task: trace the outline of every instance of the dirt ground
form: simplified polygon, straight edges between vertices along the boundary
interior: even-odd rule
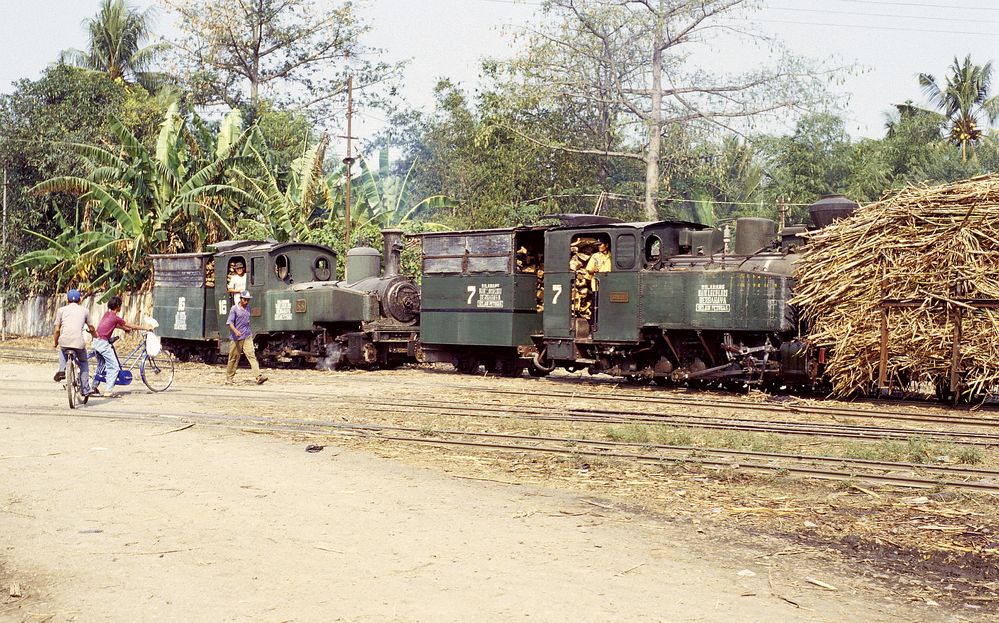
[[[48,365],[0,363],[0,621],[567,621],[988,621],[992,605],[919,603],[864,574],[820,545],[812,546],[746,528],[737,522],[704,520],[721,509],[649,512],[644,506],[591,489],[509,478],[454,468],[455,464],[480,464],[489,459],[461,454],[436,462],[343,438],[279,437],[195,426],[178,431],[184,423],[143,424],[121,420],[85,418],[69,410]],[[136,412],[176,414],[262,412],[273,416],[336,415],[339,396],[364,393],[333,376],[274,370],[267,386],[254,386],[244,370],[241,385],[222,389],[222,369],[185,365],[171,391],[151,395],[137,381],[121,400],[93,400],[80,414],[110,415]],[[419,375],[419,383],[441,382],[440,397],[453,391],[454,375]],[[412,372],[379,373],[388,383],[364,391],[384,393],[394,380],[413,381]],[[329,397],[296,401],[280,397],[319,389]],[[321,452],[306,453],[308,444],[325,445]]]

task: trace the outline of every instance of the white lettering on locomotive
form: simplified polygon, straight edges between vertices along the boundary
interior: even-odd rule
[[[699,287],[698,294],[698,301],[695,305],[695,312],[704,313],[729,313],[731,310],[728,298],[728,290],[726,284],[703,284]]]
[[[502,288],[500,284],[492,283],[486,284],[481,284],[478,291],[479,295],[476,304],[478,308],[503,308]]]
[[[292,320],[293,317],[292,312],[291,299],[275,299],[274,320]]]

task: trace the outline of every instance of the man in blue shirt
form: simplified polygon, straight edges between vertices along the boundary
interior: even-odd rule
[[[229,353],[226,384],[233,384],[235,373],[241,354],[246,356],[252,370],[256,375],[256,381],[258,385],[264,383],[268,378],[261,373],[255,354],[250,325],[250,313],[249,304],[252,297],[249,291],[244,290],[240,294],[239,304],[232,306],[227,319],[227,324],[232,342]]]

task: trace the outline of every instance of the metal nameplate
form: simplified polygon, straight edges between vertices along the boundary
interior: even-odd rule
[[[628,292],[610,292],[610,302],[615,303],[628,303],[630,300],[630,296]]]
[[[295,299],[295,313],[306,313],[307,309],[307,299]]]

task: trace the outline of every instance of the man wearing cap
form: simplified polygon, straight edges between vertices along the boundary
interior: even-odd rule
[[[241,261],[237,260],[233,267],[233,274],[229,276],[227,283],[227,291],[233,295],[234,306],[238,306],[239,302],[240,294],[247,289],[247,281],[245,271],[245,266]]]
[[[239,361],[240,355],[245,355],[251,367],[251,371],[257,374],[255,383],[262,384],[268,379],[261,372],[255,355],[250,326],[250,311],[249,306],[252,295],[244,289],[239,295],[239,302],[231,308],[227,320],[227,324],[232,342],[230,348],[228,360],[226,384],[232,384]]]
[[[55,320],[53,333],[54,345],[60,352],[60,362],[59,369],[54,378],[57,382],[65,378],[66,357],[68,351],[74,352],[79,364],[81,380],[81,388],[85,396],[90,394],[89,381],[89,365],[83,335],[84,328],[88,329],[92,334],[96,334],[96,330],[90,321],[88,309],[80,305],[81,293],[76,289],[70,289],[67,294],[68,303],[57,310]]]

